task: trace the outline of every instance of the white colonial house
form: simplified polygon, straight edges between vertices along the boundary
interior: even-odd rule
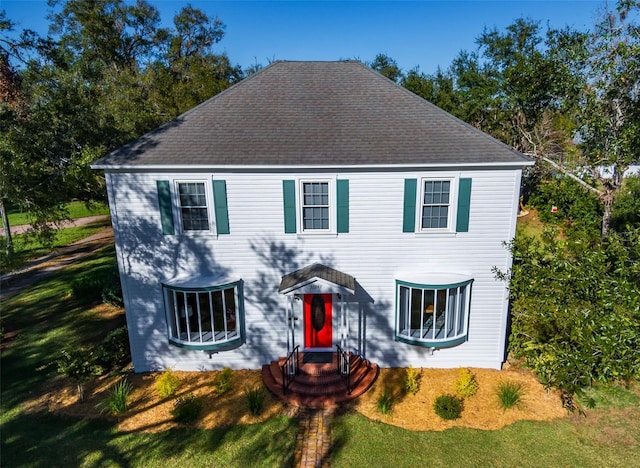
[[[296,350],[334,353],[337,348],[385,367],[479,367],[500,369],[504,360],[508,318],[507,284],[494,278],[493,267],[508,271],[512,261],[504,243],[514,238],[522,168],[533,162],[507,146],[445,112],[356,61],[322,62],[278,62],[274,63],[168,123],[100,159],[92,166],[105,172],[135,372],[164,369],[197,370],[256,368]]]

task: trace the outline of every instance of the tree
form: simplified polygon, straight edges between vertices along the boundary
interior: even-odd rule
[[[31,31],[24,31],[20,40],[11,43],[0,39],[0,63],[3,103],[0,109],[2,139],[0,143],[0,199],[32,214],[32,222],[43,241],[51,240],[55,233],[52,224],[65,218],[64,203],[72,198],[88,201],[104,199],[104,184],[99,174],[90,169],[90,164],[104,154],[147,132],[219,92],[242,78],[242,71],[224,55],[216,54],[213,48],[223,37],[225,24],[190,6],[183,8],[174,18],[174,28],[161,28],[158,10],[144,0],[137,0],[135,4],[119,0],[51,0],[50,5],[56,10],[52,14],[51,37],[41,38]],[[3,31],[14,26],[2,15],[0,25]],[[12,65],[12,61],[21,63],[19,69]]]
[[[637,22],[640,2],[633,0],[619,2],[616,12],[605,10],[603,20],[598,24],[587,45],[588,53],[584,70],[586,83],[580,94],[581,106],[576,134],[579,139],[583,157],[581,162],[600,186],[598,194],[604,209],[602,221],[602,233],[605,237],[610,231],[612,208],[616,197],[622,186],[624,173],[632,162],[640,160],[640,26]],[[603,174],[600,169],[603,165],[609,174]]]
[[[384,54],[378,54],[374,59],[369,65],[369,67],[395,82],[399,82],[403,75],[401,70],[398,66],[396,61],[388,56]]]

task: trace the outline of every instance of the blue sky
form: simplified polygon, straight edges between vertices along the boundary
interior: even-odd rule
[[[597,12],[604,6],[604,0],[504,1],[465,1],[461,0],[437,1],[258,1],[194,1],[190,4],[212,16],[216,16],[226,24],[226,35],[218,46],[218,51],[227,53],[232,62],[245,68],[256,63],[265,65],[274,60],[324,60],[357,59],[371,62],[377,53],[384,53],[395,59],[403,70],[407,71],[417,66],[422,72],[433,73],[437,67],[447,68],[460,50],[475,50],[475,40],[486,27],[502,30],[517,18],[522,17],[540,21],[542,26],[560,27],[569,26],[582,30],[588,30],[598,18]],[[19,23],[21,28],[29,28],[46,34],[48,23],[46,17],[48,8],[46,0],[0,0],[0,7],[6,11],[9,18]],[[174,14],[189,2],[173,0],[149,1],[159,8],[163,22],[169,25]]]

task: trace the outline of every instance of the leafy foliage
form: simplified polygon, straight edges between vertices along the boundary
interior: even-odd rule
[[[58,373],[62,374],[70,378],[76,382],[81,402],[84,398],[84,384],[93,377],[101,374],[104,370],[96,362],[94,353],[89,349],[85,347],[74,346],[70,346],[61,350],[60,356],[56,361],[57,369]]]
[[[529,200],[530,205],[538,209],[540,218],[543,222],[553,224],[570,231],[576,231],[583,234],[588,238],[596,237],[600,235],[602,213],[602,207],[598,199],[593,193],[587,192],[572,179],[560,175],[540,182],[535,191]],[[556,211],[551,210],[555,207]]]
[[[166,369],[156,378],[155,387],[156,391],[161,398],[167,398],[173,396],[181,386],[181,382],[179,377],[170,369]]]
[[[463,404],[463,400],[455,395],[449,394],[442,394],[436,398],[433,407],[436,414],[443,419],[448,420],[452,420],[460,418],[464,406]]]
[[[95,351],[96,359],[97,364],[106,370],[110,370],[119,369],[125,366],[131,362],[131,358],[127,326],[122,326],[108,333],[102,342]]]
[[[224,367],[220,372],[216,374],[214,381],[214,386],[215,390],[218,395],[225,393],[232,389],[232,384],[233,370],[228,367]]]
[[[125,412],[129,406],[129,398],[133,390],[133,386],[125,379],[123,379],[110,389],[109,397],[98,403],[97,408],[100,409],[103,413],[107,412],[113,414],[119,414]]]
[[[539,240],[525,236],[517,237],[510,247],[515,262],[509,276],[499,271],[497,276],[505,279],[510,278],[510,293],[512,308],[512,330],[509,349],[518,357],[523,357],[545,385],[558,387],[564,392],[568,406],[574,406],[573,395],[595,382],[611,382],[621,379],[629,380],[640,377],[640,335],[637,331],[640,324],[640,227],[622,235],[612,233],[602,241],[591,241],[580,238],[559,239],[555,230],[546,230]]]
[[[477,381],[475,376],[471,370],[466,368],[461,368],[459,377],[456,381],[454,385],[456,392],[463,397],[466,398],[470,397],[476,394],[479,388],[479,385]]]
[[[415,395],[419,391],[421,375],[421,372],[417,370],[411,366],[406,369],[404,380],[404,389],[407,394],[411,395]]]
[[[500,406],[504,409],[508,409],[522,405],[525,388],[522,383],[511,381],[504,381],[499,383],[497,388],[496,393]]]
[[[201,412],[203,405],[202,399],[191,394],[181,397],[177,398],[171,413],[174,421],[179,423],[186,424],[193,422],[198,418]]]

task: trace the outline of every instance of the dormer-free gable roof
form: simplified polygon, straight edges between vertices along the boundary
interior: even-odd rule
[[[297,167],[475,165],[529,165],[530,159],[497,140],[458,119],[386,78],[357,61],[319,62],[281,62],[276,62],[166,124],[100,159],[92,167],[100,169],[183,167]]]

